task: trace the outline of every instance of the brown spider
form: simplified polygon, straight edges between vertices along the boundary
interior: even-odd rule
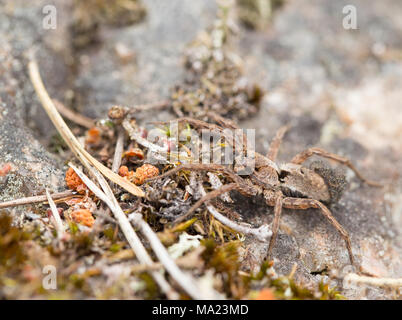
[[[267,156],[255,152],[255,168],[251,175],[245,178],[238,175],[233,169],[217,164],[183,164],[157,177],[151,178],[146,181],[164,178],[182,170],[203,171],[212,171],[222,173],[232,182],[210,192],[195,203],[188,212],[175,221],[181,221],[187,218],[204,203],[232,190],[237,190],[242,194],[249,197],[262,194],[267,205],[274,207],[274,218],[272,226],[272,236],[269,244],[267,257],[269,260],[277,236],[282,208],[305,210],[311,208],[318,209],[339,232],[345,241],[351,264],[356,266],[352,251],[350,238],[347,232],[337,221],[324,203],[329,204],[338,200],[345,186],[345,179],[336,174],[334,170],[322,167],[315,162],[309,168],[303,167],[302,163],[312,156],[315,155],[336,161],[350,168],[360,180],[371,186],[379,187],[383,185],[368,180],[362,176],[352,163],[348,159],[315,147],[306,150],[296,155],[289,163],[279,166],[275,162],[282,139],[289,127],[285,126],[278,130],[270,145]],[[212,124],[190,118],[179,118],[178,122],[186,122],[197,128],[223,131],[224,128],[237,129],[235,123],[216,115],[208,115],[221,125]]]

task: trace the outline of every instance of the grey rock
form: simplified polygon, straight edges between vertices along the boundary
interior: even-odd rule
[[[49,187],[52,191],[56,191],[63,183],[63,178],[60,161],[46,151],[38,141],[29,127],[31,123],[37,136],[47,137],[55,132],[48,118],[42,109],[37,99],[27,73],[27,66],[29,55],[36,48],[36,56],[42,68],[42,72],[46,73],[46,83],[51,93],[57,97],[56,93],[63,84],[65,79],[63,73],[65,65],[60,57],[60,53],[49,45],[54,36],[46,33],[42,26],[42,6],[52,3],[48,1],[32,1],[28,4],[24,1],[3,1],[0,11],[0,133],[0,165],[11,164],[12,170],[5,176],[0,178],[0,201],[37,194],[43,192],[45,187]]]
[[[169,97],[171,88],[183,79],[185,71],[183,67],[183,51],[186,45],[195,38],[197,34],[212,23],[216,15],[216,6],[215,1],[184,1],[176,0],[167,2],[152,0],[146,2],[147,14],[145,21],[139,24],[117,29],[108,27],[102,27],[101,34],[101,43],[99,47],[82,53],[83,56],[76,81],[76,87],[79,95],[80,107],[84,114],[95,117],[104,116],[106,111],[114,104],[130,106],[137,104],[154,102]],[[131,63],[123,63],[117,54],[119,46],[124,46],[125,50],[136,56]],[[167,113],[160,113],[158,119],[166,119]],[[158,115],[153,114],[156,120]]]

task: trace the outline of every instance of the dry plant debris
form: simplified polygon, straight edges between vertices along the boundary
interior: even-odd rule
[[[185,83],[177,86],[173,89],[172,100],[172,108],[179,117],[188,116],[197,118],[208,119],[208,111],[234,119],[243,119],[254,115],[258,112],[263,93],[262,89],[255,83],[250,83],[244,75],[242,59],[232,50],[232,35],[238,31],[230,15],[230,7],[221,5],[218,18],[210,29],[201,33],[188,47],[185,54],[185,65],[188,71]]]

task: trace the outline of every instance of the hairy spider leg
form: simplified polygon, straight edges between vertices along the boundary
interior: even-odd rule
[[[382,187],[383,185],[379,183],[366,179],[357,169],[352,163],[349,159],[340,156],[329,152],[320,148],[313,147],[303,151],[295,156],[290,162],[296,164],[301,164],[309,158],[314,155],[330,159],[338,162],[348,167],[355,173],[358,178],[367,184],[371,186],[378,187]]]

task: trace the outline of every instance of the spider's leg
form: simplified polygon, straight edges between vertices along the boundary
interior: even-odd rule
[[[158,176],[146,179],[146,182],[164,178],[172,175],[182,170],[203,171],[208,171],[221,172],[229,176],[229,178],[236,179],[233,177],[237,175],[233,172],[227,168],[221,165],[215,164],[183,164],[181,165],[176,167]]]
[[[309,208],[313,208],[320,209],[320,211],[329,221],[337,230],[341,235],[344,240],[345,240],[347,249],[349,254],[349,258],[352,265],[359,267],[355,264],[354,257],[352,251],[351,242],[350,237],[348,233],[338,222],[333,216],[329,209],[323,204],[319,201],[313,199],[295,198],[287,197],[283,199],[283,207],[291,209],[299,209],[304,210]]]
[[[271,206],[273,205],[274,207],[274,219],[272,225],[272,234],[268,248],[267,259],[271,258],[272,251],[275,244],[279,228],[280,216],[281,216],[283,201],[283,196],[281,192],[276,193],[272,191],[268,191],[264,193],[264,194],[267,204]]]
[[[175,220],[174,223],[177,223],[182,221],[190,217],[195,211],[197,209],[203,204],[206,202],[211,200],[225,193],[235,189],[244,194],[247,192],[247,188],[245,191],[245,187],[238,183],[232,183],[224,185],[223,186],[208,193],[196,202],[189,210],[189,211],[182,216]],[[251,195],[255,195],[253,194],[248,194]]]
[[[208,117],[217,122],[218,124],[224,128],[233,129],[239,129],[239,128],[235,122],[229,119],[223,117],[213,112],[207,112]]]
[[[174,221],[174,223],[178,223],[190,217],[195,211],[197,209],[204,203],[213,199],[223,194],[232,190],[236,189],[237,185],[237,183],[229,183],[231,184],[223,185],[223,186],[208,193],[200,199],[183,215]]]
[[[296,164],[301,164],[309,158],[314,155],[330,159],[338,162],[350,168],[355,173],[358,178],[367,184],[371,186],[382,187],[382,184],[366,179],[357,169],[350,160],[341,156],[331,153],[320,148],[313,147],[306,150],[296,155],[290,162]]]
[[[283,126],[277,131],[273,139],[272,140],[268,151],[266,157],[273,161],[275,161],[276,160],[280,145],[281,145],[283,137],[289,128],[289,126]]]

